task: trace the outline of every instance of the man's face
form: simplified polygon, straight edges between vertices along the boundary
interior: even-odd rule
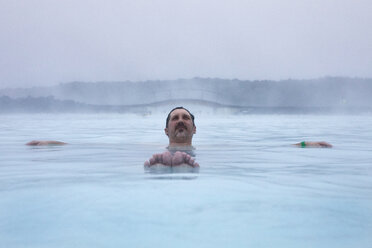
[[[183,143],[191,145],[192,137],[194,133],[195,135],[196,129],[194,125],[190,115],[186,110],[182,109],[175,109],[170,115],[168,126],[165,130],[166,135],[169,137],[170,143]]]

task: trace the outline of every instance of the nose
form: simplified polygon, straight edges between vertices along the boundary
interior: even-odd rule
[[[186,127],[186,126],[183,120],[178,120],[176,124],[176,127],[181,127],[179,126],[185,127]]]

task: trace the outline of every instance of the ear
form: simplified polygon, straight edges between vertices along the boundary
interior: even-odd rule
[[[164,130],[166,135],[169,136],[168,133],[168,128],[165,128]]]
[[[197,133],[196,132],[196,126],[193,126],[193,134]]]

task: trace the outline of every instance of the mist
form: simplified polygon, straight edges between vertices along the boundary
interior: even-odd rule
[[[322,114],[337,113],[359,114],[364,113],[372,114],[372,79],[328,77],[310,80],[252,81],[230,80],[214,78],[202,78],[133,82],[129,81],[123,82],[74,82],[60,84],[56,86],[9,89],[0,89],[0,113],[25,112],[106,112],[150,114],[168,111],[175,106],[186,106],[203,113],[245,114],[255,113],[266,114],[280,113],[295,114],[318,113]]]
[[[9,88],[43,86],[49,86],[76,81],[88,82],[107,81],[122,81],[171,80],[194,77],[251,80],[309,79],[330,76],[372,78],[372,15],[372,1],[360,0],[355,1],[343,0],[312,1],[276,0],[251,1],[235,0],[230,1],[156,0],[121,1],[117,0],[105,1],[64,1],[20,0],[20,1],[0,1],[0,88]]]

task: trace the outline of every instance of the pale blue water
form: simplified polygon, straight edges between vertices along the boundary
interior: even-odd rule
[[[303,116],[287,115],[221,116],[204,115],[199,113],[196,117],[197,133],[194,138],[196,157],[201,166],[199,173],[146,173],[142,163],[154,153],[163,151],[168,141],[163,131],[166,116],[102,115],[0,115],[0,247],[233,247],[372,247],[372,116]],[[334,145],[333,149],[297,148],[289,145],[303,140],[326,140]],[[65,147],[28,147],[23,144],[34,139],[54,139],[71,143]]]

